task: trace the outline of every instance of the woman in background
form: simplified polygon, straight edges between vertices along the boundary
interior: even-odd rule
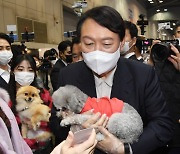
[[[0,154],[32,154],[32,151],[23,139],[20,133],[17,122],[16,123],[15,117],[13,113],[9,107],[8,104],[10,100],[8,93],[4,89],[0,88]],[[76,145],[71,145],[73,144],[74,136],[70,131],[67,139],[60,144],[53,150],[51,154],[74,154],[78,153],[85,154],[92,154],[94,151],[95,145],[97,144],[97,140],[95,139],[96,135],[95,130],[93,130],[90,136],[84,143]]]
[[[10,83],[11,88],[10,93],[10,95],[14,96],[11,100],[11,102],[13,103],[9,104],[12,109],[12,110],[17,117],[18,124],[21,125],[20,119],[18,118],[16,108],[15,109],[16,103],[16,93],[18,89],[22,86],[25,86],[30,85],[40,89],[40,94],[41,98],[45,104],[51,108],[52,104],[52,99],[49,92],[45,89],[39,88],[36,82],[36,65],[35,61],[31,55],[25,54],[20,54],[22,55],[18,55],[15,59],[12,60],[11,67],[11,72],[13,77],[11,78]],[[52,139],[49,139],[49,140],[42,143],[39,142],[34,139],[25,139],[25,140],[29,146],[30,146],[34,153],[47,153],[47,154],[51,152],[53,148]],[[40,128],[43,129],[47,130],[45,131],[50,131],[47,122],[41,122]]]

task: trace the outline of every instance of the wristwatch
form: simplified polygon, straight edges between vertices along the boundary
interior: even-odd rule
[[[130,154],[130,148],[128,143],[124,143],[124,150],[125,154]]]

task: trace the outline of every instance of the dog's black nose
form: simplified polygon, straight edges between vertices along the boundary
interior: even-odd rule
[[[28,101],[31,102],[32,100],[31,96],[30,98],[29,96]]]

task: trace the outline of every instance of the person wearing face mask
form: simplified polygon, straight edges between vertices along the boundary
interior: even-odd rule
[[[72,54],[72,62],[75,63],[73,62],[78,62],[83,60],[81,46],[79,38],[75,37],[72,39],[72,44],[71,48]]]
[[[179,47],[180,45],[180,22],[178,22],[174,28],[174,35],[173,36],[175,40],[176,38],[179,42]]]
[[[173,120],[175,127],[173,137],[168,144],[168,146],[166,154],[179,154],[180,152],[180,111],[180,97],[179,93],[180,89],[180,48],[179,50],[177,45],[176,47],[171,44],[170,43],[171,52],[173,52],[174,53],[168,56],[166,60],[157,61],[155,57],[153,55],[151,51],[150,55],[150,59],[148,64],[153,65],[154,68],[158,76],[160,85],[163,93],[165,97],[166,103],[170,112],[170,114]],[[176,24],[176,26],[174,29],[174,35],[175,39],[179,39],[177,38],[180,37],[180,25]],[[160,42],[159,40],[155,40],[154,42],[153,40],[153,45]]]
[[[9,91],[9,87],[8,85],[10,78],[10,68],[9,63],[11,60],[13,56],[11,49],[11,41],[9,37],[9,36],[4,33],[0,33],[0,87],[6,89],[8,91]]]
[[[136,54],[137,52],[135,51],[139,49],[136,48],[137,34],[138,36],[138,30],[136,25],[129,21],[124,21],[125,23],[125,42],[120,52],[120,53],[122,56],[122,57],[131,59],[139,61],[143,62],[141,61],[143,61],[142,56]]]
[[[72,63],[72,56],[71,45],[71,41],[68,40],[60,42],[58,46],[59,54],[59,58],[56,62],[51,71],[50,76],[51,82],[53,89],[53,91],[57,90],[58,81],[58,77],[60,70],[69,64]]]
[[[1,88],[0,89],[0,154],[31,154],[36,153],[32,151],[28,145],[26,144],[21,135],[14,115],[10,108],[9,109],[8,103],[10,100],[10,98],[7,91]],[[41,150],[38,154],[51,154],[49,153],[53,154],[75,154],[79,153],[84,154],[93,154],[94,148],[97,143],[95,130],[92,130],[90,137],[87,140],[80,144],[74,145],[74,134],[70,131],[69,134],[66,140],[65,140],[60,144],[56,147],[54,148],[52,152],[50,150],[49,152]]]
[[[16,105],[16,93],[18,89],[22,86],[26,86],[30,85],[35,87],[39,89],[40,91],[40,96],[43,101],[45,105],[49,106],[51,109],[52,105],[52,99],[48,90],[39,87],[36,80],[37,75],[36,74],[36,64],[34,59],[31,55],[25,54],[20,54],[22,55],[18,55],[15,59],[12,60],[11,65],[11,72],[13,77],[11,79],[9,83],[10,87],[11,87],[10,92],[11,99],[11,103],[9,105],[16,116],[19,126],[21,126],[21,123],[17,115],[17,112],[15,107]],[[43,144],[37,144],[36,140],[30,139],[25,139],[25,140],[27,143],[33,150],[35,154],[38,153],[50,153],[50,152],[52,149],[53,145],[51,140],[48,141]],[[49,130],[48,123],[46,122],[41,122],[40,128],[44,129]],[[28,119],[27,122],[28,124]]]
[[[38,69],[38,74],[43,83],[43,87],[44,87],[49,90],[49,91],[52,95],[53,90],[52,85],[50,79],[50,75],[53,67],[57,61],[58,59],[58,55],[57,51],[53,48],[49,49],[51,50],[46,50],[44,53],[44,59],[43,59],[41,64],[39,68]]]
[[[141,116],[144,124],[144,130],[138,141],[132,144],[123,143],[106,129],[106,125],[108,120],[107,116],[102,116],[98,113],[91,115],[93,116],[81,125],[85,128],[90,127],[98,128],[101,133],[105,136],[104,140],[98,142],[96,146],[95,154],[111,153],[126,154],[147,154],[151,153],[156,154],[163,153],[163,150],[167,142],[172,138],[173,130],[173,124],[166,106],[166,104],[159,85],[158,78],[152,67],[135,61],[120,57],[120,52],[123,47],[125,32],[124,22],[120,14],[114,9],[108,6],[99,6],[89,10],[82,15],[77,25],[77,35],[80,39],[84,61],[72,64],[60,71],[59,76],[59,87],[67,85],[67,84],[76,86],[90,97],[99,97],[117,98],[126,102],[133,106]],[[56,137],[56,143],[61,141],[67,136],[68,128],[64,128],[59,125],[60,121],[56,116],[56,108],[53,106],[50,119],[50,126]]]

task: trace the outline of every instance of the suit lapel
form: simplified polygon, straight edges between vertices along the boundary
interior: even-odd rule
[[[79,88],[85,93],[89,96],[92,97],[96,97],[96,91],[94,77],[92,72],[87,66],[83,61],[84,65],[80,65],[82,66],[79,74],[78,85]]]
[[[0,76],[0,87],[4,88],[4,89],[8,90],[8,85],[4,79]]]
[[[131,102],[131,98],[128,96],[131,96],[132,93],[135,93],[133,92],[133,88],[132,84],[133,86],[132,80],[133,82],[133,78],[125,62],[124,61],[123,63],[124,59],[120,58],[119,62],[118,60],[117,68],[114,75],[113,84],[111,94],[111,98],[115,97],[129,103]]]

